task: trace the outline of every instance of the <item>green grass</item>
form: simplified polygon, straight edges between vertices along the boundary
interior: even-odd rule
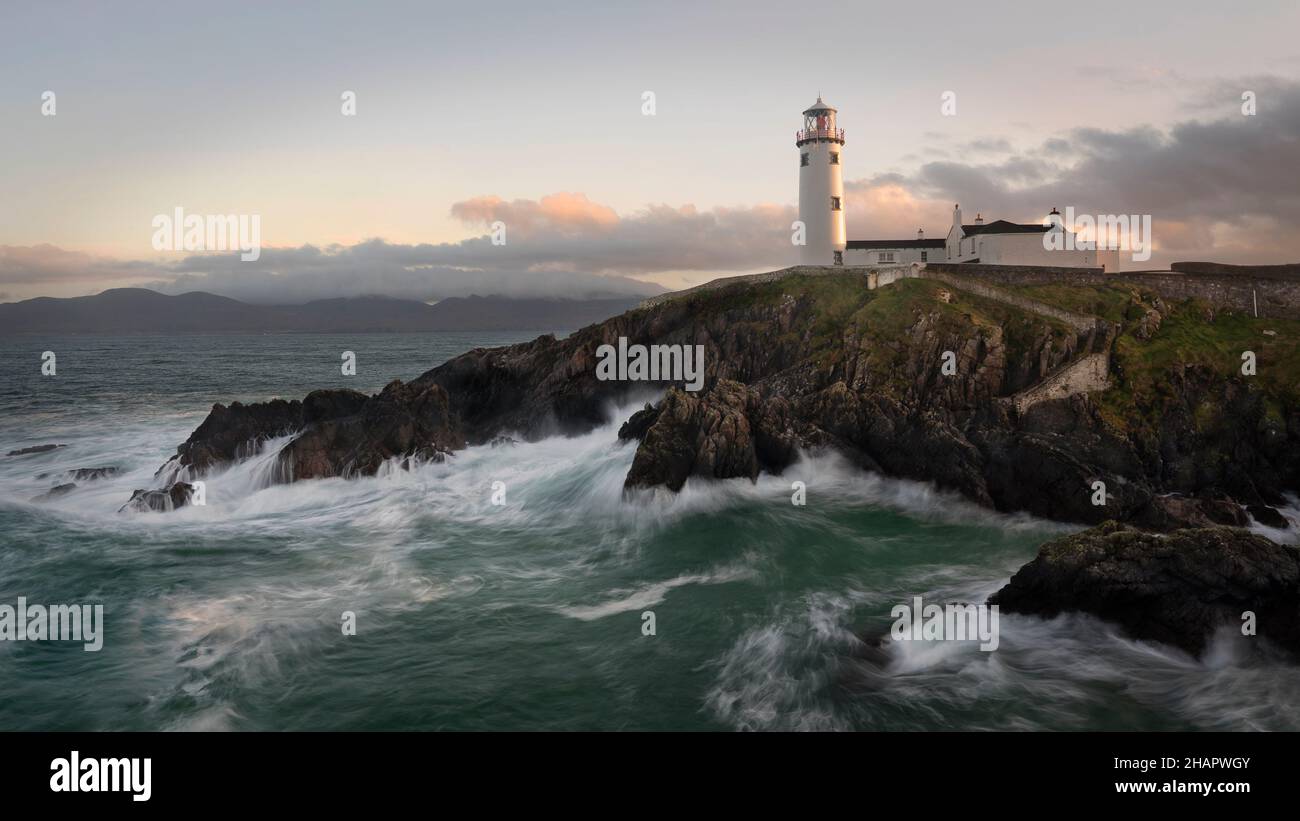
[[[1102,286],[1082,286],[1061,284],[1011,285],[998,285],[1001,289],[1079,314],[1098,316],[1113,322],[1119,322],[1131,317],[1125,317],[1139,289],[1119,282]]]
[[[746,308],[762,305],[778,305],[786,295],[795,295],[812,299],[819,312],[831,316],[843,316],[871,298],[872,292],[867,291],[865,277],[848,273],[823,276],[790,276],[779,280],[754,284],[739,283],[720,288],[700,292],[687,297],[697,312],[711,313],[722,312],[732,308]]]
[[[1018,359],[1037,346],[1048,333],[1061,345],[1075,333],[1064,323],[926,279],[904,279],[873,291],[867,289],[865,275],[852,273],[817,276],[797,275],[758,284],[740,283],[690,296],[692,311],[705,315],[740,313],[761,306],[775,307],[792,296],[809,302],[813,316],[808,328],[808,345],[814,362],[821,368],[832,369],[846,356],[843,342],[846,329],[851,328],[870,341],[866,365],[888,383],[896,382],[902,388],[910,352],[900,342],[921,316],[932,315],[939,335],[969,336],[972,326],[987,337],[1000,327],[1009,357]],[[948,303],[939,297],[941,290],[950,294]]]
[[[1103,412],[1111,422],[1143,430],[1152,437],[1159,428],[1164,409],[1182,399],[1176,393],[1175,376],[1180,368],[1199,367],[1227,379],[1243,379],[1263,394],[1265,409],[1281,421],[1283,407],[1293,406],[1300,395],[1300,320],[1259,319],[1239,313],[1214,312],[1212,322],[1204,304],[1191,300],[1167,306],[1160,327],[1149,340],[1138,339],[1131,325],[1117,338],[1114,350],[1114,364],[1124,377],[1100,398]],[[1198,429],[1205,432],[1233,420],[1223,419],[1221,407],[1203,403],[1193,410]],[[1242,375],[1243,353],[1250,350],[1256,355],[1256,373],[1252,376]],[[1275,335],[1265,335],[1264,330],[1273,330]]]
[[[1246,378],[1262,393],[1270,422],[1277,425],[1300,396],[1300,320],[1259,319],[1238,313],[1209,310],[1199,301],[1164,302],[1161,324],[1149,340],[1136,337],[1138,322],[1151,307],[1156,295],[1136,284],[1121,281],[1093,286],[1050,284],[1000,287],[1004,290],[1079,314],[1099,316],[1122,328],[1113,346],[1113,368],[1120,376],[1097,399],[1104,418],[1122,430],[1154,437],[1166,408],[1182,399],[1174,393],[1178,369],[1195,365],[1227,378]],[[871,292],[862,274],[846,273],[821,276],[792,276],[772,282],[736,285],[692,296],[692,309],[707,316],[760,306],[777,306],[791,297],[808,301],[813,316],[807,330],[773,342],[791,344],[806,339],[817,366],[830,369],[845,357],[844,334],[850,328],[867,340],[867,365],[888,385],[904,386],[909,358],[915,354],[903,343],[908,331],[921,316],[932,316],[939,335],[969,336],[972,327],[988,335],[1001,328],[1010,361],[1020,361],[1027,352],[1037,349],[1049,333],[1057,344],[1066,344],[1076,332],[1065,324],[930,280],[905,279]],[[1218,406],[1204,403],[1193,412],[1201,429],[1229,423]],[[1257,355],[1257,375],[1241,377],[1242,353],[1249,350]],[[939,298],[941,290],[950,294],[948,303]]]
[[[1163,409],[1178,398],[1171,387],[1173,373],[1187,366],[1203,368],[1227,378],[1238,377],[1251,380],[1280,420],[1282,407],[1293,405],[1300,393],[1300,320],[1260,319],[1241,313],[1210,309],[1199,300],[1163,301],[1161,327],[1147,340],[1136,337],[1137,323],[1152,305],[1157,294],[1137,284],[1120,279],[1104,285],[1088,286],[1061,284],[1005,286],[1006,290],[1070,311],[1099,316],[1123,327],[1114,345],[1114,364],[1124,377],[1099,398],[1103,413],[1113,424],[1158,429]],[[1194,414],[1202,430],[1224,422],[1217,408],[1198,407]],[[1257,371],[1253,378],[1241,375],[1242,355],[1246,350],[1256,353]],[[1264,330],[1276,331],[1271,337]]]
[[[1206,320],[1204,307],[1195,302],[1186,302],[1174,307],[1164,318],[1159,329],[1150,340],[1140,340],[1128,330],[1117,339],[1116,352],[1133,382],[1139,386],[1148,386],[1160,375],[1175,367],[1191,365],[1200,366],[1225,376],[1242,376],[1243,353],[1250,350],[1256,354],[1256,375],[1252,377],[1268,395],[1294,397],[1300,388],[1300,321],[1256,318],[1241,314],[1217,313],[1212,321]],[[1264,330],[1274,330],[1276,335],[1265,335]]]

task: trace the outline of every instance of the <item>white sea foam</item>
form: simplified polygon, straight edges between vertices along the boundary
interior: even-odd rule
[[[1300,498],[1292,494],[1286,494],[1287,504],[1277,508],[1280,513],[1290,521],[1290,527],[1285,529],[1271,527],[1260,523],[1251,518],[1250,529],[1280,544],[1300,544]]]
[[[643,568],[644,552],[660,533],[741,509],[778,529],[812,524],[836,544],[883,550],[889,540],[855,531],[826,512],[889,510],[939,534],[952,525],[972,526],[1028,539],[1077,527],[990,511],[927,484],[866,474],[835,454],[804,455],[781,475],[721,481],[691,478],[680,493],[622,490],[636,444],[617,441],[617,428],[638,406],[611,409],[609,422],[581,436],[473,448],[406,470],[391,462],[374,477],[277,483],[275,454],[288,438],[268,442],[255,456],[205,478],[208,505],[161,514],[117,514],[133,489],[154,486],[154,472],[196,423],[192,416],[84,436],[37,460],[0,460],[0,501],[62,520],[77,533],[123,535],[120,561],[145,567],[158,543],[232,546],[263,536],[282,554],[299,554],[297,564],[236,588],[215,578],[138,598],[116,634],[161,636],[162,651],[141,662],[139,690],[160,703],[181,697],[191,712],[167,726],[222,729],[245,726],[232,693],[280,685],[301,659],[318,657],[336,640],[340,612],[356,610],[367,626],[398,623],[432,609],[463,610],[466,620],[521,608],[561,617],[575,628],[692,596],[691,587],[774,583],[772,560],[761,541],[723,559],[699,556],[667,569]],[[810,729],[932,727],[1006,729],[1091,727],[1110,710],[1127,710],[1163,721],[1205,728],[1300,727],[1295,675],[1240,651],[1240,642],[1219,637],[1202,661],[1167,647],[1129,640],[1095,619],[1071,615],[1048,621],[1003,615],[999,651],[981,654],[972,644],[887,641],[877,649],[857,636],[865,619],[887,613],[899,590],[940,600],[984,601],[1027,556],[1020,548],[1003,553],[976,552],[968,561],[915,557],[878,589],[833,579],[773,598],[738,627],[730,646],[711,660],[715,680],[706,693],[692,693],[722,725],[748,729]],[[123,467],[116,477],[86,482],[66,496],[35,504],[27,501],[50,486],[33,474],[102,465]],[[791,482],[806,482],[808,507],[790,505]],[[492,504],[493,482],[505,484],[506,505]],[[602,583],[602,571],[618,568],[618,584]],[[1300,499],[1283,512],[1300,519]],[[1255,526],[1271,538],[1296,536]]]
[[[1231,630],[1220,631],[1200,660],[1168,645],[1128,639],[1115,627],[1083,614],[1068,614],[1049,620],[1007,614],[1002,617],[1000,650],[984,654],[971,642],[894,641],[882,634],[879,652],[860,652],[864,646],[850,629],[852,612],[845,598],[818,594],[803,619],[784,616],[745,632],[717,662],[718,675],[705,703],[718,719],[737,729],[824,729],[847,728],[905,729],[917,726],[994,730],[1096,729],[1099,716],[1116,715],[1109,729],[1134,728],[1125,716],[1144,715],[1154,728],[1187,724],[1204,730],[1300,728],[1300,681],[1289,666],[1272,660]],[[826,629],[808,629],[816,617],[833,620]],[[985,716],[972,725],[972,715]]]
[[[421,516],[510,528],[543,527],[570,522],[577,511],[594,527],[631,527],[635,531],[666,527],[685,518],[713,513],[749,503],[789,504],[792,481],[805,482],[810,505],[850,505],[887,508],[925,520],[994,526],[1014,530],[1072,529],[1024,515],[1007,515],[985,509],[926,483],[888,478],[863,472],[836,454],[803,455],[781,475],[761,474],[755,483],[745,479],[715,480],[692,477],[677,494],[660,488],[624,492],[623,481],[635,455],[636,443],[617,440],[617,428],[641,406],[639,402],[609,408],[610,421],[583,435],[464,449],[441,462],[429,462],[404,470],[395,459],[372,477],[283,482],[278,451],[292,436],[265,441],[256,454],[226,469],[200,477],[206,486],[206,507],[188,506],[167,514],[121,517],[141,527],[256,522],[289,515],[308,527],[361,516],[380,529],[400,529]],[[67,495],[39,503],[47,510],[70,517],[93,518],[115,515],[135,488],[158,486],[153,473],[167,456],[159,440],[181,441],[186,434],[172,428],[133,431],[126,445],[69,448],[41,470],[54,471],[100,463],[131,465],[113,478],[88,482]],[[42,488],[10,464],[0,476],[0,496],[23,505]],[[504,483],[506,505],[493,505],[493,484]]]
[[[611,590],[607,600],[598,604],[586,606],[577,605],[557,607],[556,612],[583,621],[592,621],[623,612],[638,611],[661,604],[672,589],[688,585],[702,584],[706,585],[721,584],[753,578],[755,574],[752,569],[744,566],[733,566],[706,573],[681,575],[664,581],[648,584],[633,590]]]
[[[788,614],[779,614],[775,622],[747,630],[718,661],[717,682],[705,697],[705,706],[723,723],[742,730],[834,730],[851,728],[846,716],[837,712],[825,693],[836,677],[842,659],[862,646],[860,640],[845,626],[852,604],[850,597],[815,593],[804,602],[805,608]]]

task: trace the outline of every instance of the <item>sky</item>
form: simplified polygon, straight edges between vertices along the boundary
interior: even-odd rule
[[[171,292],[204,290],[264,303],[371,293],[430,300],[478,294],[584,296],[648,293],[791,263],[790,223],[796,218],[799,114],[820,94],[840,111],[850,240],[945,234],[956,201],[966,215],[1039,222],[1052,207],[1090,214],[1151,214],[1155,252],[1147,268],[1188,259],[1249,263],[1300,262],[1300,3],[1283,2],[902,3],[849,2],[460,3],[0,2],[0,301],[88,294],[129,284]],[[261,256],[155,248],[155,218],[180,208],[187,214],[258,216]],[[343,115],[343,93],[355,94],[355,116]],[[506,225],[504,245],[489,238],[497,221]],[[1256,96],[1253,117],[1241,110],[1247,90]],[[955,95],[956,115],[941,110],[945,92]]]

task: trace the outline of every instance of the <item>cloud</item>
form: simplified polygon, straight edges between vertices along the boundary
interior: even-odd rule
[[[450,212],[471,227],[490,231],[455,243],[406,245],[374,239],[348,246],[263,248],[257,261],[241,261],[238,252],[195,254],[175,262],[121,262],[47,246],[9,247],[0,256],[0,283],[31,284],[77,283],[102,287],[129,282],[169,293],[201,290],[259,303],[293,303],[314,299],[373,294],[427,300],[470,295],[591,297],[657,294],[665,288],[637,278],[669,272],[723,273],[783,266],[797,256],[789,238],[798,209],[783,204],[699,210],[693,206],[653,205],[625,216],[578,193],[557,193],[535,200],[507,200],[485,195],[453,204]],[[490,229],[498,220],[506,225],[505,244],[493,244]]]
[[[423,299],[482,294],[583,297],[659,293],[662,286],[634,278],[667,272],[756,270],[793,263],[796,254],[789,237],[798,210],[793,206],[765,205],[698,210],[693,206],[653,205],[625,216],[578,193],[560,193],[535,200],[507,200],[487,195],[453,204],[450,212],[473,228],[489,229],[497,221],[505,224],[505,244],[493,244],[490,232],[455,243],[402,245],[375,239],[350,246],[267,248],[256,262],[242,262],[236,254],[192,256],[168,268],[172,279],[153,286],[170,293],[199,289],[259,302],[285,302],[368,293]]]
[[[48,244],[29,246],[0,246],[0,283],[8,285],[29,285],[87,283],[144,279],[156,274],[156,269],[149,263],[117,260],[64,249]]]
[[[558,193],[542,197],[539,201],[519,200],[508,202],[497,196],[486,196],[456,203],[451,208],[451,214],[466,223],[488,226],[497,221],[507,224],[509,232],[517,237],[532,238],[547,234],[570,237],[608,231],[616,228],[620,221],[616,212],[610,207],[592,202],[582,193]]]
[[[70,296],[96,292],[111,287],[136,286],[173,294],[202,290],[252,302],[289,304],[318,299],[374,294],[423,300],[475,294],[526,297],[549,296],[579,298],[655,294],[663,287],[618,276],[600,276],[565,270],[533,270],[475,266],[473,253],[455,246],[403,245],[371,240],[351,246],[264,248],[257,262],[241,262],[238,252],[191,255],[177,262],[125,261],[66,250],[52,245],[0,246],[0,284],[15,286],[1,301],[44,295]],[[490,246],[490,242],[475,240],[466,243]],[[454,258],[456,263],[436,261]]]
[[[486,236],[454,244],[395,245],[376,238],[350,246],[266,248],[256,262],[242,262],[237,254],[191,256],[170,267],[171,278],[147,286],[168,293],[202,290],[260,303],[294,303],[317,299],[373,294],[423,300],[473,295],[583,298],[654,294],[663,290],[660,286],[619,276],[601,276],[560,267],[551,269],[513,265],[516,255],[494,257],[495,247]]]
[[[1207,92],[1223,112],[1223,94],[1242,88],[1260,88],[1257,116],[1241,116],[1239,103],[1229,107],[1236,114],[1208,121],[1187,120],[1162,131],[1145,125],[1118,131],[1081,127],[995,162],[941,160],[924,163],[914,173],[851,183],[848,190],[862,196],[878,196],[877,187],[885,185],[904,188],[909,209],[960,202],[964,211],[981,211],[986,218],[1038,221],[1052,207],[1074,206],[1076,212],[1094,214],[1152,214],[1157,262],[1206,257],[1243,264],[1300,261],[1300,237],[1291,227],[1300,221],[1300,186],[1296,186],[1294,169],[1300,168],[1300,84],[1256,78],[1249,83],[1225,83]],[[933,228],[947,231],[949,210]]]
[[[473,248],[474,257],[534,270],[566,268],[599,274],[642,275],[673,271],[731,271],[790,263],[796,255],[790,240],[792,223],[797,217],[797,208],[791,205],[760,204],[755,206],[721,207],[701,212],[693,206],[652,205],[622,217],[606,206],[594,203],[581,194],[555,194],[537,201],[521,200],[507,202],[497,197],[481,197],[452,205],[452,214],[473,226],[487,228],[496,220],[505,224],[507,243],[481,255],[482,248]]]
[[[868,180],[846,181],[845,188],[847,233],[850,239],[901,239],[915,237],[918,228],[925,229],[927,237],[938,238],[945,234],[950,221],[949,212],[951,205],[944,200],[929,199],[918,196],[909,186],[908,179],[900,174],[882,174]]]

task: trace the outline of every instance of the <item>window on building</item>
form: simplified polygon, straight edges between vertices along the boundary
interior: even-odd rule
[[[830,152],[830,164],[839,164],[839,153],[835,152]]]
[[[841,198],[832,196],[831,199],[831,206],[833,211],[841,211]]]
[[[805,167],[809,165],[809,154],[805,152],[801,154],[801,167]]]
[[[882,251],[878,253],[878,263],[891,263],[895,262],[895,253],[892,251]]]
[[[925,250],[920,253],[920,262],[928,262],[928,254]]]
[[[834,265],[838,266],[843,265],[843,252],[839,251],[835,251],[833,254],[833,259]]]

